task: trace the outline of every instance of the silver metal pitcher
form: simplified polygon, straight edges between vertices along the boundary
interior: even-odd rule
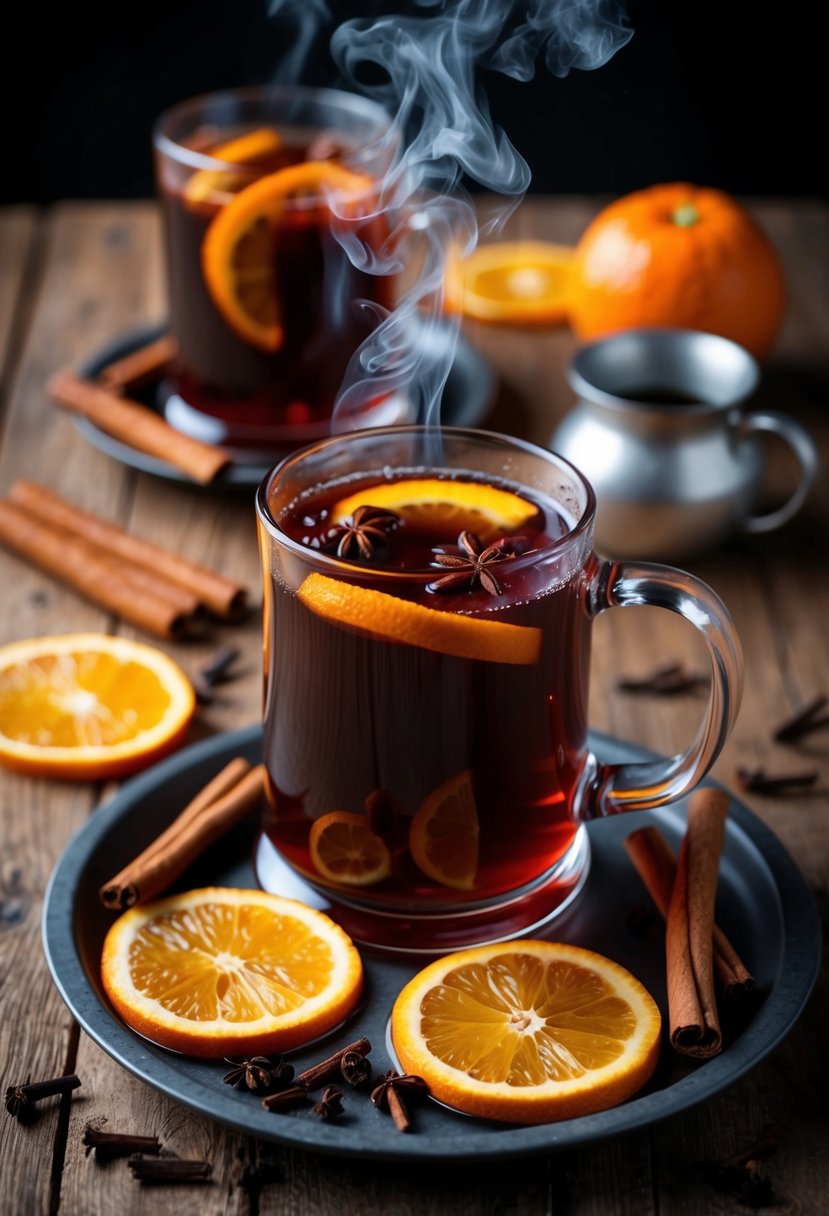
[[[757,533],[775,530],[790,520],[802,507],[818,470],[818,451],[809,433],[790,417],[769,411],[744,413],[742,406],[759,384],[760,370],[752,355],[734,342],[708,333],[673,329],[626,330],[581,347],[571,361],[568,379],[579,400],[551,437],[550,447],[573,462],[590,479],[597,496],[596,549],[613,558],[643,557],[671,561],[706,551],[736,531]],[[762,433],[773,433],[790,445],[800,465],[800,480],[786,504],[766,514],[755,514],[765,469]]]

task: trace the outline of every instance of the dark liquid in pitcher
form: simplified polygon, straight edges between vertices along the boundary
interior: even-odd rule
[[[202,270],[202,244],[210,224],[230,199],[261,177],[307,160],[310,143],[285,140],[276,150],[223,175],[207,169],[217,177],[217,190],[195,199],[188,192],[189,177],[180,188],[161,187],[164,220],[171,326],[180,354],[172,377],[161,389],[171,405],[179,397],[186,407],[167,411],[174,424],[203,438],[245,446],[273,439],[276,447],[286,438],[289,448],[327,433],[330,417],[350,357],[377,324],[377,314],[355,302],[364,301],[391,307],[390,279],[357,270],[330,230],[330,214],[324,205],[299,208],[291,205],[274,221],[273,272],[283,335],[278,350],[264,351],[237,332],[214,304]],[[373,246],[381,240],[377,219],[356,231]]]
[[[672,388],[664,388],[647,386],[640,389],[633,388],[617,394],[627,400],[645,404],[666,405],[677,405],[681,406],[698,405],[703,403],[701,397]]]
[[[270,809],[264,829],[286,860],[312,882],[364,903],[421,910],[477,903],[528,884],[550,870],[571,845],[576,828],[568,813],[585,755],[589,619],[581,601],[579,572],[550,587],[552,567],[542,557],[569,528],[552,503],[537,501],[512,543],[521,553],[493,565],[503,592],[494,596],[478,585],[437,592],[427,585],[448,571],[433,565],[436,547],[454,553],[460,524],[455,512],[395,524],[369,558],[316,569],[301,554],[278,547],[266,589],[266,686],[264,728]],[[330,551],[331,510],[339,500],[372,483],[351,481],[310,494],[275,515],[283,532],[306,549]],[[369,858],[337,878],[337,858],[325,853],[326,827],[335,846],[339,818],[344,834],[356,827]],[[373,598],[358,625],[316,597],[321,590],[339,587],[349,596]],[[420,644],[404,641],[412,605],[419,616]],[[488,657],[458,655],[471,631]],[[436,476],[420,471],[400,478]],[[504,638],[505,625],[519,631]]]

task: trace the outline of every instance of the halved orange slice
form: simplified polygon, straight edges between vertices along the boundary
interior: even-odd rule
[[[507,534],[516,532],[538,514],[539,508],[530,501],[511,491],[504,490],[484,482],[434,478],[412,478],[379,483],[356,492],[336,502],[331,511],[332,523],[339,523],[351,516],[359,506],[366,504],[389,510],[400,516],[409,527],[432,531],[444,527],[448,538],[453,538],[465,529],[474,532],[485,543]]]
[[[28,775],[78,780],[99,780],[124,776],[147,766],[182,742],[195,710],[195,695],[190,681],[174,661],[155,647],[123,637],[89,633],[34,638],[0,647],[0,764]]]
[[[302,162],[261,178],[243,190],[221,209],[208,227],[202,246],[202,270],[213,302],[232,329],[245,341],[265,351],[274,351],[280,348],[283,338],[275,259],[278,220],[289,201],[303,195],[313,197],[324,208],[326,193],[352,199],[366,192],[372,180],[330,162]]]
[[[533,1124],[578,1117],[614,1106],[638,1091],[653,1073],[659,1054],[661,1019],[657,1006],[641,982],[614,961],[586,949],[557,942],[522,940],[475,948],[444,957],[423,969],[401,992],[392,1011],[392,1040],[404,1071],[424,1077],[434,1097],[465,1113],[506,1122]]]
[[[465,770],[439,787],[422,803],[410,825],[409,836],[409,848],[414,860],[423,873],[444,886],[467,891],[474,888],[478,862],[479,824],[470,773]]]
[[[320,874],[332,881],[353,886],[367,886],[381,881],[390,875],[391,857],[385,842],[369,827],[366,816],[342,811],[333,811],[315,821],[310,832],[309,845],[313,863]]]
[[[253,130],[210,149],[209,156],[227,164],[249,166],[255,165],[277,151],[281,144],[281,137],[275,129],[263,127]],[[201,203],[208,199],[225,201],[250,179],[250,174],[236,174],[225,169],[198,169],[188,180],[182,193],[188,203]]]
[[[531,664],[537,661],[541,642],[541,629],[475,618],[432,609],[382,592],[313,573],[305,578],[296,595],[317,616],[360,630],[389,642],[399,642],[460,658],[515,664]]]
[[[116,920],[105,937],[102,958],[102,982],[108,998],[128,1026],[154,1042],[182,1053],[207,1058],[238,1054],[267,1054],[300,1045],[333,1028],[353,1010],[361,993],[363,972],[360,957],[349,937],[328,916],[299,902],[256,890],[205,887],[132,908]]]
[[[445,307],[449,312],[461,313],[478,320],[519,324],[564,324],[567,319],[569,285],[574,256],[572,248],[548,242],[518,241],[480,245],[465,259],[450,255],[447,260],[445,279]]]

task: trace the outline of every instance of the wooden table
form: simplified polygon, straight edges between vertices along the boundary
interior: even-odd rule
[[[694,1161],[724,1157],[748,1144],[767,1123],[778,1125],[779,1145],[766,1167],[783,1212],[824,1213],[829,1209],[829,971],[826,967],[800,1023],[768,1059],[718,1098],[656,1127],[581,1150],[494,1167],[412,1169],[309,1155],[255,1142],[194,1114],[131,1077],[79,1031],[52,985],[40,944],[40,913],[49,873],[66,843],[113,788],[54,784],[4,773],[0,782],[0,1056],[3,1084],[77,1071],[84,1087],[26,1129],[0,1111],[0,1208],[3,1212],[130,1213],[378,1212],[680,1214],[746,1211],[733,1194],[713,1190],[693,1168]],[[74,364],[126,328],[164,316],[158,217],[151,203],[61,205],[44,213],[23,207],[0,214],[0,363],[4,406],[0,492],[19,476],[30,477],[141,534],[244,580],[258,593],[259,579],[252,501],[195,493],[129,470],[92,448],[44,396],[45,380],[55,368]],[[829,690],[829,579],[827,575],[827,484],[825,472],[803,515],[780,534],[735,542],[690,567],[722,595],[735,617],[748,659],[746,689],[739,720],[713,776],[736,792],[736,766],[819,767],[820,786],[797,800],[739,795],[777,834],[799,864],[827,919],[829,870],[829,732],[817,732],[795,747],[771,743],[771,727],[810,697]],[[757,403],[788,410],[811,428],[826,455],[829,439],[829,207],[822,203],[767,200],[751,204],[782,254],[790,288],[788,314]],[[591,700],[594,727],[671,754],[688,743],[701,709],[698,696],[632,697],[617,690],[618,674],[647,674],[660,659],[702,660],[691,630],[664,612],[609,613],[597,622]],[[488,424],[544,443],[571,400],[564,373],[575,342],[566,328],[531,332],[468,326],[468,334],[502,375],[502,393]],[[76,630],[129,631],[25,563],[0,551],[0,641]],[[208,1157],[214,1164],[213,1185],[143,1190],[124,1168],[100,1167],[85,1157],[80,1140],[85,1122],[104,1115],[113,1129],[155,1133],[183,1156]],[[259,619],[256,611],[243,626],[219,628],[204,642],[166,647],[190,673],[222,641],[243,646],[242,672],[198,718],[193,738],[253,723],[260,705]],[[533,200],[514,217],[512,233],[572,243],[601,203],[596,199]],[[275,1164],[275,1181],[263,1183],[262,1162]]]

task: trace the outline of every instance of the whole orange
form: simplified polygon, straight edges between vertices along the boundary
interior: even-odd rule
[[[569,318],[577,337],[587,339],[631,327],[673,327],[709,331],[735,340],[761,359],[769,352],[781,324],[785,297],[783,272],[774,247],[742,205],[727,193],[684,183],[660,184],[626,195],[603,209],[585,230],[577,245],[570,287]]]

